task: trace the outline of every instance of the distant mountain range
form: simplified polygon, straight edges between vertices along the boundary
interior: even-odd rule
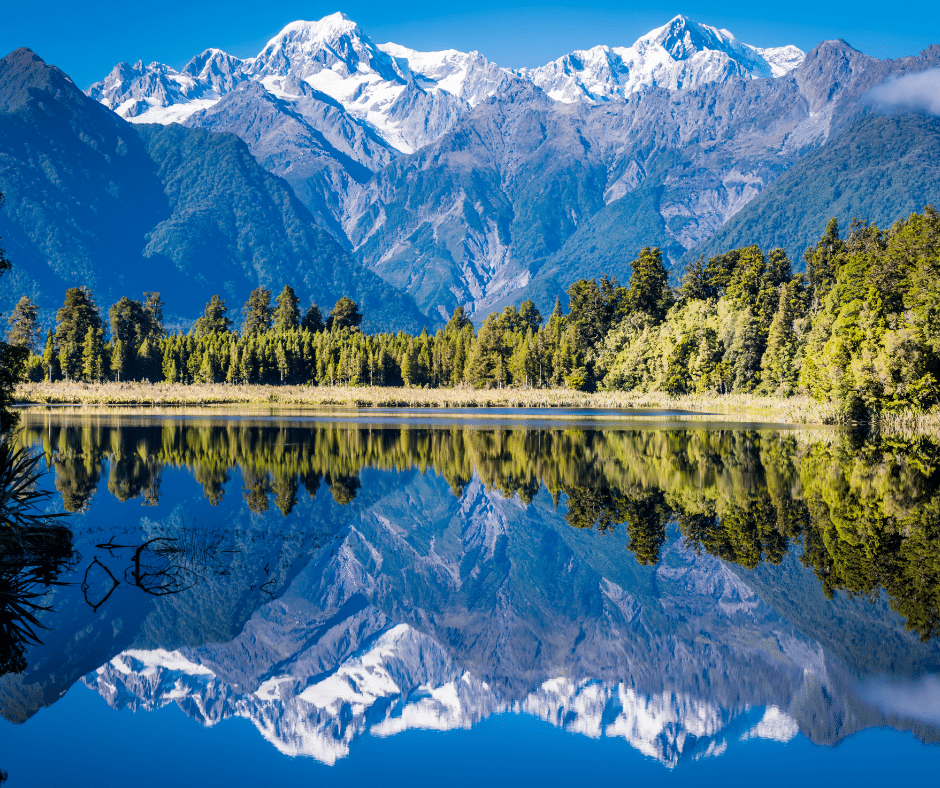
[[[348,281],[397,305],[387,313],[408,316],[389,327],[441,322],[459,304],[481,319],[487,312],[532,296],[544,312],[573,280],[608,273],[627,280],[631,261],[642,246],[660,245],[678,277],[689,259],[732,243],[768,242],[785,247],[794,259],[821,232],[831,215],[890,221],[937,199],[938,183],[930,139],[933,121],[907,90],[903,101],[891,99],[896,82],[940,67],[940,45],[913,57],[886,62],[861,54],[842,41],[826,41],[807,54],[792,46],[758,48],[740,42],[730,33],[678,16],[627,47],[601,46],[574,52],[537,69],[505,70],[475,52],[419,52],[392,43],[376,44],[348,17],[338,13],[315,22],[293,22],[251,59],[238,59],[216,49],[206,50],[178,71],[164,64],[120,64],[85,92],[113,112],[111,126],[129,131],[114,114],[135,124],[171,124],[236,135],[283,191],[297,216],[341,264]],[[239,275],[217,275],[218,264],[183,256],[182,246],[206,244],[245,250],[230,226],[182,219],[191,238],[169,254],[166,278],[152,268],[146,289],[165,289],[172,304],[179,289],[170,274],[197,272],[206,283],[227,282],[231,299],[240,299],[250,284],[284,278],[353,287],[335,273],[305,272],[311,254],[268,244],[276,232],[253,209],[252,220],[266,225],[251,238],[266,251],[222,265],[238,267]],[[0,218],[0,232],[14,259],[59,270],[45,232],[25,246],[8,241],[30,233],[25,218],[11,217],[14,191],[40,214],[51,212],[39,188],[23,194],[0,166],[0,189],[11,198]],[[48,216],[58,231],[101,238],[103,206],[92,216]],[[122,257],[153,259],[156,251],[134,223],[124,223],[133,252],[122,250]],[[87,251],[84,258],[111,283],[117,272],[109,255]],[[870,147],[879,127],[912,168]],[[201,211],[229,210],[231,194],[203,192]],[[0,150],[21,166],[25,152],[0,136]],[[16,284],[44,296],[48,285],[35,275]],[[788,207],[778,210],[754,199],[787,172],[767,198]],[[88,164],[90,171],[124,164],[111,161]],[[148,199],[167,200],[163,181]],[[146,236],[156,222],[135,218]],[[829,188],[836,167],[843,189]],[[82,120],[72,118],[72,133],[80,137]],[[21,136],[32,138],[41,132],[23,127]],[[180,314],[192,314],[192,306],[180,301]],[[886,115],[906,115],[891,126]]]

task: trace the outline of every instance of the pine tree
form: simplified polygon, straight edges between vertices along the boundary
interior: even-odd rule
[[[83,344],[82,357],[82,375],[86,381],[100,381],[103,371],[103,330],[89,327]]]
[[[524,300],[519,308],[519,316],[523,329],[529,328],[533,333],[537,333],[542,324],[543,319],[532,300]]]
[[[117,381],[121,381],[126,375],[126,371],[128,366],[128,348],[124,341],[120,339],[115,339],[112,346],[110,368]]]
[[[277,366],[280,376],[280,382],[283,383],[285,378],[289,371],[290,367],[286,351],[282,341],[277,341],[275,353]]]
[[[199,338],[215,334],[226,333],[230,328],[233,322],[226,316],[227,310],[225,302],[217,295],[213,295],[207,304],[203,314],[196,322],[194,329],[194,336]]]
[[[410,386],[415,385],[418,375],[418,354],[414,339],[412,338],[405,349],[400,362],[401,373],[405,386]]]
[[[466,315],[463,306],[458,305],[454,310],[452,316],[447,324],[445,328],[445,332],[450,333],[457,333],[467,326],[471,325],[471,321]]]
[[[67,289],[64,305],[57,312],[56,345],[59,350],[60,367],[63,375],[68,379],[76,379],[84,372],[84,360],[83,353],[89,330],[97,331],[102,328],[102,322],[90,291],[85,287]]]
[[[7,321],[10,326],[7,336],[7,341],[12,345],[33,351],[41,334],[41,328],[38,322],[38,307],[26,296],[22,296]]]
[[[218,382],[220,370],[217,356],[213,346],[209,345],[205,350],[200,368],[199,377],[203,383],[214,383]]]
[[[274,327],[277,332],[286,332],[298,328],[300,324],[299,299],[296,295],[293,289],[286,284],[276,300],[277,304],[274,314]]]
[[[51,382],[57,379],[59,375],[59,369],[58,356],[55,345],[53,332],[49,328],[43,355],[43,367],[44,367],[47,381]]]
[[[145,292],[144,311],[148,321],[147,334],[152,341],[160,340],[165,334],[163,322],[163,304],[160,292]]]
[[[628,312],[642,311],[661,321],[673,300],[672,291],[668,283],[668,272],[663,263],[661,249],[654,247],[644,247],[637,258],[631,265],[632,271],[628,290],[624,299],[624,309]]]
[[[306,331],[313,333],[321,332],[324,328],[324,324],[321,313],[316,303],[312,303],[307,311],[302,323],[302,328]]]
[[[327,321],[327,330],[348,328],[352,329],[357,328],[361,324],[363,317],[359,310],[358,304],[349,298],[344,296],[336,302],[328,320]]]
[[[114,304],[109,311],[109,317],[112,339],[119,340],[128,348],[136,350],[146,337],[150,335],[150,317],[141,303],[123,296],[119,301]]]
[[[794,307],[793,289],[795,285],[783,285],[780,289],[777,309],[770,326],[767,345],[761,361],[762,376],[761,391],[769,395],[790,396],[796,388],[798,373],[796,362],[798,346],[793,326],[796,317]]]
[[[752,391],[760,382],[760,363],[762,355],[762,339],[759,322],[750,309],[746,308],[740,312],[735,323],[732,341],[723,361],[729,366],[732,389],[738,391]]]
[[[271,306],[271,291],[263,287],[259,287],[252,291],[248,300],[243,308],[243,323],[242,334],[246,336],[252,336],[265,333],[271,329],[273,318],[273,310]]]

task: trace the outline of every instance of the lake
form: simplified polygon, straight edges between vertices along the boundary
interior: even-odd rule
[[[940,444],[930,438],[701,420],[680,412],[245,412],[218,410],[79,413],[36,409],[25,412],[19,441],[45,456],[51,511],[66,511],[70,540],[26,557],[0,556],[0,764],[10,786],[275,785],[295,781],[350,785],[570,784],[594,778],[611,782],[833,785],[937,778],[940,758]]]

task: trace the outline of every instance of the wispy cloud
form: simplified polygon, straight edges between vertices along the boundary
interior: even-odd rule
[[[940,115],[940,69],[932,69],[926,71],[894,77],[868,91],[865,98],[872,103],[887,109],[920,110],[935,115]]]

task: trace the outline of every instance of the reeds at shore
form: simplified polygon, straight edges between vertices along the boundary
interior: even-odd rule
[[[527,408],[620,410],[625,409],[658,409],[688,411],[703,415],[744,417],[750,420],[772,420],[803,424],[822,424],[835,422],[835,412],[807,397],[775,398],[738,393],[726,395],[689,395],[673,396],[661,393],[615,392],[588,393],[566,389],[542,389],[510,388],[476,390],[469,387],[434,389],[395,387],[335,387],[208,384],[177,384],[134,382],[107,382],[98,384],[59,381],[54,383],[27,383],[16,387],[16,402],[21,405],[132,406],[277,405],[304,407],[355,408]]]

